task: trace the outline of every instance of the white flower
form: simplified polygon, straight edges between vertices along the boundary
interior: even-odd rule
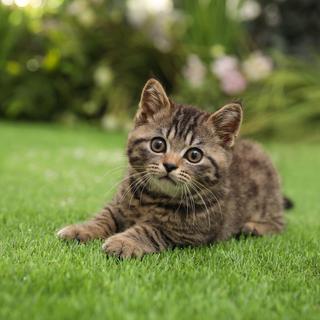
[[[261,13],[261,8],[260,4],[256,1],[252,0],[243,0],[245,1],[237,0],[227,0],[227,12],[232,19],[243,21],[253,20],[256,19]]]
[[[242,67],[245,74],[248,79],[249,80],[254,81],[258,81],[265,78],[271,73],[273,66],[271,58],[264,55],[260,52],[256,51],[251,54],[245,62],[244,60]]]
[[[237,58],[233,56],[229,56],[225,55],[215,60],[211,65],[211,69],[212,73],[216,75],[220,82],[220,86],[223,92],[229,95],[237,94],[243,92],[247,86],[247,82],[245,78],[241,72],[239,68],[239,63]]]
[[[229,56],[225,55],[213,61],[213,63],[211,65],[211,69],[212,73],[216,75],[219,78],[223,77],[223,76],[229,72],[231,72],[238,69],[238,62],[237,58],[233,56]]]
[[[255,1],[251,0],[246,0],[248,1],[244,1],[243,4],[240,9],[239,12],[240,19],[243,21],[247,21],[256,19],[261,13],[261,7],[259,3]]]
[[[130,23],[136,28],[140,28],[141,32],[145,33],[156,48],[163,52],[169,52],[172,46],[171,32],[174,26],[181,17],[178,12],[174,9],[172,0],[128,0],[127,3],[126,14]]]
[[[99,86],[101,87],[105,87],[109,85],[111,82],[113,78],[113,76],[112,72],[109,67],[103,65],[99,65],[94,72],[94,75],[93,75],[95,83]]]
[[[159,14],[165,15],[166,14],[170,14],[173,10],[173,5],[172,0],[127,0],[127,15],[130,22],[134,25],[139,26],[143,24],[150,16],[155,16]]]
[[[240,71],[236,70],[234,70],[224,75],[221,79],[220,84],[221,88],[226,94],[231,95],[239,94],[245,90],[247,86],[247,82],[245,78]]]
[[[90,8],[88,3],[84,0],[73,0],[67,7],[67,13],[76,17],[80,23],[86,27],[89,27],[93,25],[96,19],[96,17],[94,11]]]
[[[190,54],[187,59],[187,63],[183,70],[183,74],[192,87],[200,87],[203,83],[206,72],[206,69],[204,65],[198,56],[194,54]]]
[[[14,2],[17,6],[22,8],[28,6],[30,4],[30,0],[14,0]]]
[[[9,6],[14,4],[14,0],[1,0],[1,3],[4,5]]]
[[[39,59],[35,58],[32,58],[27,61],[26,66],[29,71],[33,72],[37,71],[40,67],[40,64]]]
[[[86,27],[90,27],[91,26],[95,23],[96,17],[94,11],[88,8],[86,11],[82,12],[78,15],[78,19],[81,24]]]
[[[158,16],[153,19],[152,20],[150,24],[145,31],[156,48],[163,52],[167,52],[171,50],[172,44],[170,30],[171,25],[175,22],[173,16],[166,15],[164,16]]]

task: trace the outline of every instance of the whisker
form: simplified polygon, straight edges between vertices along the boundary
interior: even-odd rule
[[[208,224],[210,230],[211,225],[210,214],[210,212],[206,204],[206,203],[201,195],[196,188],[195,185],[190,185],[190,187],[192,187],[196,193],[197,193],[205,207],[205,210],[207,214],[208,220]]]
[[[143,175],[143,177],[138,178],[136,182],[136,184],[134,188],[134,190],[132,190],[132,194],[129,202],[129,208],[131,207],[131,203],[136,192],[140,186],[144,183],[145,183],[145,180],[148,180],[149,176],[149,175],[148,171],[147,173]]]
[[[134,185],[135,185],[136,181],[135,179],[134,181],[130,183],[128,187],[127,186],[126,190],[120,199],[120,202],[122,202],[131,190]],[[143,171],[145,172],[141,172],[130,175],[124,179],[118,184],[120,184],[125,181],[129,179],[138,177],[138,179],[140,175],[144,175],[148,173],[147,171]]]
[[[218,203],[217,204],[219,208],[220,217],[222,217],[222,211],[221,206],[219,200],[216,196],[213,191],[209,189],[201,183],[199,181],[195,180],[192,182],[200,189],[198,190],[203,189],[208,192],[210,196],[209,200],[211,199],[214,200],[214,203]],[[212,204],[212,203],[210,200],[209,203]]]
[[[149,177],[148,176],[144,186],[143,187],[140,193],[139,202],[140,206],[141,204],[141,203],[143,192],[150,180],[151,180],[152,176],[150,174]]]
[[[194,201],[189,189],[188,185],[186,185],[186,199],[189,204],[190,201],[191,213],[191,214],[193,218],[193,226],[195,223],[195,212]]]

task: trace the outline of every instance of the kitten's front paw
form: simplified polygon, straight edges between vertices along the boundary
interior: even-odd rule
[[[139,258],[143,256],[143,255],[147,253],[137,242],[123,235],[115,235],[106,240],[102,247],[103,251],[104,251],[109,255],[111,255],[120,258]]]
[[[80,242],[85,242],[91,239],[91,235],[89,231],[86,227],[87,226],[83,225],[79,224],[80,225],[73,225],[67,226],[63,228],[57,232],[57,236],[61,239],[66,240],[76,240]]]
[[[258,236],[260,235],[254,224],[250,222],[246,222],[248,223],[245,223],[243,227],[241,229],[241,234],[243,234],[245,236]]]

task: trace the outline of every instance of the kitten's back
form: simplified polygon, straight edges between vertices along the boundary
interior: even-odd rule
[[[282,215],[283,217],[283,198],[281,192],[279,176],[269,157],[259,144],[248,140],[238,140],[234,148],[232,162],[229,173],[229,195],[226,201],[226,206],[231,215],[228,232],[233,232],[241,225],[245,225],[246,223],[257,222],[258,226],[266,224],[270,227],[270,233],[277,232],[281,230],[283,226]],[[272,220],[271,227],[268,225]]]

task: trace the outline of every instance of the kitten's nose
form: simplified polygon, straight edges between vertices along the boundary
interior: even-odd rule
[[[163,163],[163,165],[168,173],[178,168],[175,164],[171,163]]]

